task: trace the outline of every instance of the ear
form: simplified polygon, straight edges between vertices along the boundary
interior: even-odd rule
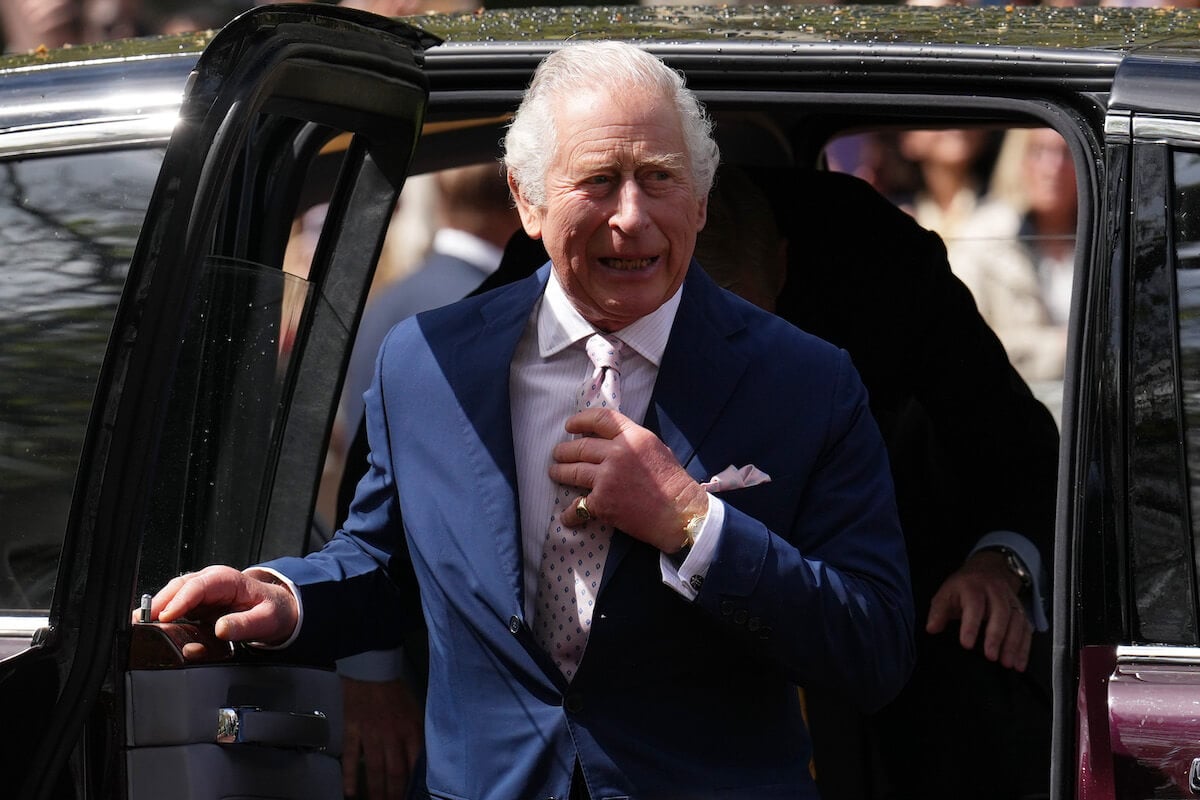
[[[707,220],[707,208],[710,195],[706,194],[698,200],[697,233],[699,233],[705,227]]]
[[[541,234],[544,211],[542,207],[535,206],[527,200],[511,172],[506,175],[509,188],[515,203],[523,227],[527,235],[532,239],[541,239]]]

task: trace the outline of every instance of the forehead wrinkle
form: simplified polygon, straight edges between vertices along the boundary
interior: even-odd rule
[[[651,168],[659,168],[671,170],[680,170],[686,165],[686,157],[681,153],[635,153],[632,158],[634,169]],[[625,164],[625,159],[620,156],[609,153],[584,154],[576,159],[575,163],[588,170],[607,170],[620,171]]]

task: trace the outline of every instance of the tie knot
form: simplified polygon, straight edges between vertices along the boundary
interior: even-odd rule
[[[593,364],[597,369],[608,368],[612,369],[619,373],[621,364],[621,352],[624,346],[623,342],[615,337],[610,338],[598,333],[591,336],[586,343],[586,351]]]

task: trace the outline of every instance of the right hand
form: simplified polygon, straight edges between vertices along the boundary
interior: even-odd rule
[[[967,650],[974,648],[982,628],[984,636],[984,654],[989,660],[998,661],[1005,667],[1021,672],[1026,669],[1032,642],[1033,626],[1025,612],[1019,595],[1020,581],[1005,565],[1004,557],[994,551],[982,550],[972,555],[961,568],[947,578],[933,599],[925,630],[932,634],[942,633],[951,619],[958,619],[960,645]]]
[[[213,620],[216,637],[230,642],[251,641],[268,645],[279,644],[287,640],[296,628],[299,620],[299,604],[286,586],[272,581],[270,573],[251,570],[248,574],[226,566],[209,566],[197,572],[185,574],[172,580],[155,595],[151,603],[151,619],[169,623],[181,619]]]

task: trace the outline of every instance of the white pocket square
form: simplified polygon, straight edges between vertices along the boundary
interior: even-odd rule
[[[743,488],[770,482],[770,476],[752,465],[747,465],[739,468],[731,465],[700,485],[706,490],[713,493]]]

